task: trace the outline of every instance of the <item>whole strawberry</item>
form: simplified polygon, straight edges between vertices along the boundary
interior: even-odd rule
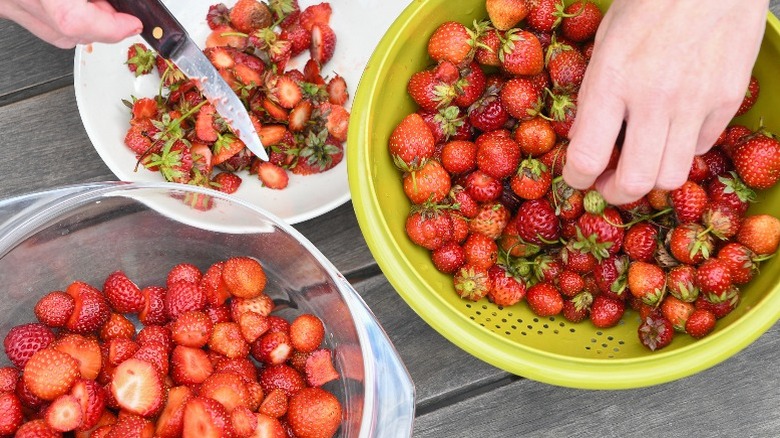
[[[504,267],[499,265],[494,265],[488,271],[491,288],[487,295],[488,299],[495,304],[504,307],[513,305],[523,299],[526,293],[526,285],[524,280],[514,275]]]
[[[713,205],[726,205],[739,214],[742,215],[746,212],[750,204],[756,200],[756,195],[754,191],[745,185],[736,173],[732,171],[716,177],[711,180],[707,186],[707,194],[710,201]]]
[[[629,267],[627,277],[628,287],[632,295],[640,299],[645,303],[649,305],[654,306],[661,302],[666,292],[666,276],[662,268],[655,264],[651,263],[637,261],[632,263]]]
[[[431,257],[435,267],[441,272],[448,274],[452,274],[458,270],[465,262],[465,254],[463,249],[457,242],[448,242],[431,252]]]
[[[464,25],[454,21],[448,21],[438,26],[429,39],[427,49],[430,58],[436,61],[448,61],[457,65],[470,61],[474,54],[477,36]]]
[[[510,219],[511,213],[504,205],[498,202],[486,203],[481,205],[477,214],[470,220],[469,225],[470,232],[475,233],[480,233],[494,240],[499,238]]]
[[[689,302],[695,301],[699,294],[699,289],[696,283],[696,269],[692,266],[683,264],[671,268],[667,273],[667,289],[672,296],[682,301]]]
[[[747,186],[754,189],[767,189],[773,186],[780,177],[780,142],[772,136],[758,132],[742,139],[734,151],[732,157],[737,173]]]
[[[451,182],[450,175],[438,161],[434,160],[427,160],[420,168],[407,173],[403,176],[403,189],[408,198],[415,204],[421,204],[425,202],[438,203],[442,201],[449,193],[451,186]]]
[[[742,102],[735,115],[735,117],[742,115],[748,112],[753,106],[759,97],[760,87],[758,79],[754,76],[751,76],[748,87]]]
[[[695,309],[690,315],[687,320],[684,329],[690,336],[699,339],[705,337],[714,330],[717,318],[711,311],[704,309]]]
[[[638,335],[641,343],[646,347],[652,351],[658,350],[667,346],[672,342],[674,335],[674,328],[671,322],[659,313],[653,313],[645,318],[638,327]]]
[[[531,29],[546,33],[551,33],[556,26],[560,23],[561,17],[555,14],[560,13],[564,10],[563,0],[536,0],[530,2],[530,8],[526,18],[526,22]]]
[[[588,0],[576,1],[565,8],[561,27],[562,35],[573,41],[582,42],[593,39],[601,22],[602,14],[600,10],[596,4]]]
[[[696,223],[688,223],[673,228],[667,235],[669,250],[674,258],[680,262],[691,265],[696,265],[709,258],[713,255],[714,249],[714,243],[710,234],[705,232],[705,228],[701,225]]]
[[[396,126],[391,134],[389,141],[389,149],[395,163],[401,170],[408,170],[413,169],[421,165],[424,161],[433,156],[435,143],[433,135],[429,127],[420,115],[416,113],[413,113],[408,115]]]
[[[625,234],[623,242],[623,251],[628,255],[631,260],[648,262],[652,259],[657,245],[658,228],[648,222],[640,222],[628,229]]]
[[[625,303],[621,300],[614,299],[603,295],[598,295],[593,299],[593,303],[591,304],[589,317],[593,325],[599,328],[606,328],[613,327],[618,324],[625,311]]]
[[[526,77],[515,77],[506,81],[500,92],[500,100],[507,113],[518,120],[523,120],[530,119],[538,115],[542,106],[542,94],[532,80]]]
[[[501,47],[499,53],[499,58],[501,62],[501,66],[504,71],[512,75],[532,76],[541,73],[544,67],[544,56],[541,44],[538,38],[533,33],[520,29],[516,28],[507,31],[504,35],[504,43]]]
[[[485,4],[489,19],[495,28],[501,30],[507,30],[515,26],[526,17],[529,11],[529,6],[527,0],[486,0]]]
[[[551,204],[545,199],[537,199],[524,202],[519,208],[512,221],[516,221],[518,235],[526,242],[538,245],[543,245],[547,242],[554,242],[559,238],[560,232],[560,223]]]
[[[554,42],[547,48],[545,62],[552,84],[559,89],[577,90],[582,82],[587,65],[585,58],[579,50],[569,45],[558,42]]]
[[[525,299],[533,313],[543,317],[556,315],[562,312],[563,306],[563,298],[559,290],[551,284],[546,282],[540,282],[527,289]]]
[[[480,233],[471,233],[462,244],[466,261],[466,264],[477,267],[487,269],[494,265],[497,261],[498,257],[498,245],[492,238]]]
[[[780,219],[767,214],[752,215],[745,218],[737,234],[737,241],[750,249],[759,256],[763,256],[772,254],[776,252],[780,243]]]
[[[423,109],[429,111],[435,111],[450,104],[455,97],[456,93],[454,85],[447,83],[440,79],[432,69],[414,73],[411,77],[407,85],[407,92],[412,99]]]
[[[629,259],[624,255],[612,255],[598,263],[594,269],[594,278],[601,293],[612,298],[621,299],[625,299],[627,294],[625,290],[627,286],[627,273],[629,265]]]
[[[478,301],[487,295],[491,288],[489,275],[487,269],[466,264],[457,270],[453,278],[454,286],[456,292],[461,298],[472,301]]]
[[[55,340],[55,336],[51,329],[43,324],[39,323],[29,323],[16,326],[10,329],[4,339],[4,347],[6,355],[11,362],[19,368],[23,368],[27,362],[36,352],[45,348],[52,344]]]
[[[413,209],[406,221],[406,232],[410,239],[416,244],[430,250],[434,250],[451,240],[453,230],[450,216],[434,208],[421,208],[417,209]]]
[[[748,283],[758,272],[758,256],[751,250],[745,246],[737,242],[729,242],[718,250],[717,258],[727,266],[731,275],[731,279],[733,283],[739,285]]]
[[[670,192],[670,197],[671,203],[679,223],[685,223],[696,222],[700,220],[702,214],[707,206],[708,202],[706,191],[700,185],[690,181],[686,181],[682,186]]]
[[[513,192],[520,198],[531,200],[541,198],[548,193],[552,182],[552,177],[547,166],[537,159],[531,158],[527,158],[520,163],[510,180],[510,186]]]
[[[493,131],[480,135],[476,140],[476,161],[478,169],[490,176],[497,179],[503,179],[515,173],[517,169],[520,158],[520,150],[516,142],[512,138],[497,133],[501,131]]]

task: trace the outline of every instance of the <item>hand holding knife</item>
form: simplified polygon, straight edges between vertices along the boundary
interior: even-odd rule
[[[153,49],[163,57],[171,60],[186,76],[195,81],[201,92],[228,124],[236,135],[250,151],[263,160],[268,161],[268,155],[253,124],[242,102],[197,45],[191,39],[184,28],[160,0],[108,0],[117,11],[133,15],[140,19],[143,24],[141,35]]]

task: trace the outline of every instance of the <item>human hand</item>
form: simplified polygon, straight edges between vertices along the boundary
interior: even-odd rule
[[[142,29],[142,23],[134,16],[117,12],[106,0],[0,0],[0,17],[10,19],[28,30],[39,38],[59,48],[73,48],[77,44],[96,42],[114,43],[132,35],[139,34]]]
[[[681,186],[687,178],[694,155],[702,154],[711,148],[719,135],[733,117],[744,97],[765,29],[768,0],[720,0],[705,2],[690,0],[615,0],[603,18],[595,39],[594,51],[578,96],[577,116],[573,126],[563,176],[573,188],[586,189],[594,184],[607,201],[613,204],[624,204],[640,198],[654,188],[670,190]],[[605,171],[624,120],[626,124],[625,136],[617,168]]]

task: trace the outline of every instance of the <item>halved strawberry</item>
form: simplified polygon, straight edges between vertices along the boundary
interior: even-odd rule
[[[29,359],[37,352],[51,345],[55,340],[55,336],[52,330],[44,324],[36,323],[29,323],[16,326],[10,329],[4,339],[4,346],[6,355],[11,362],[19,368],[23,368]]]
[[[99,331],[99,339],[104,342],[106,342],[116,338],[125,338],[129,339],[135,336],[135,325],[126,317],[119,313],[112,312],[108,320]]]
[[[274,95],[273,100],[269,94],[264,96],[261,103],[262,109],[268,117],[278,122],[287,122],[289,118],[289,114],[288,110],[282,107],[277,101]]]
[[[226,134],[220,136],[213,146],[212,164],[216,166],[224,162],[238,153],[245,148],[245,144],[238,138],[231,134]]]
[[[311,39],[310,54],[312,59],[321,65],[326,64],[332,57],[335,51],[336,45],[336,33],[326,24],[320,24],[322,23],[313,25],[311,32]]]
[[[251,347],[251,353],[254,358],[259,361],[268,364],[281,364],[287,361],[293,349],[289,335],[285,332],[273,332],[271,333],[266,333],[254,342]]]
[[[267,279],[262,266],[258,261],[252,258],[244,256],[230,258],[224,262],[222,273],[222,280],[234,297],[246,299],[251,299],[261,295],[265,287]]]
[[[7,392],[14,392],[18,381],[20,376],[20,371],[17,367],[13,366],[7,366],[0,368],[0,393]]]
[[[51,348],[46,348],[36,352],[26,363],[23,370],[23,380],[25,388],[34,396],[44,400],[53,400],[62,395],[67,393],[79,376],[79,363],[68,354]]]
[[[297,82],[287,75],[278,75],[275,79],[271,81],[272,84],[269,91],[269,95],[272,100],[283,108],[288,109],[294,108],[301,100],[303,96],[303,93],[300,86]]]
[[[326,116],[326,127],[329,134],[339,141],[346,141],[347,137],[350,113],[343,106],[335,104],[320,104],[320,109]]]
[[[228,436],[232,436],[232,426],[227,412],[223,406],[215,400],[205,397],[196,396],[187,401],[184,409],[183,420],[182,436],[189,436],[207,438],[220,438]]]
[[[234,322],[227,322],[215,324],[211,337],[208,344],[209,349],[215,352],[223,355],[229,358],[244,357],[249,354],[249,345],[244,339],[238,324]]]
[[[110,431],[106,433],[105,438],[135,437],[142,438],[153,438],[155,429],[154,423],[150,420],[141,416],[127,413],[123,413],[123,415],[118,416],[117,421],[111,427]],[[96,435],[94,434],[89,438],[92,438]]]
[[[212,104],[204,104],[196,116],[195,127],[195,131],[197,138],[205,142],[215,142],[218,138],[218,133],[214,125],[214,119],[216,111]]]
[[[50,327],[62,327],[71,315],[75,306],[74,298],[62,291],[52,291],[41,298],[35,305],[34,310],[36,317],[40,322]]]
[[[324,339],[325,331],[322,321],[316,316],[312,314],[302,314],[294,319],[290,325],[290,340],[294,349],[304,352],[311,352],[318,348]]]
[[[189,347],[200,348],[206,345],[211,335],[213,324],[210,318],[202,311],[193,310],[182,313],[171,325],[172,340],[177,344]]]
[[[168,376],[170,366],[169,357],[169,351],[163,343],[155,341],[148,341],[139,345],[139,349],[133,354],[132,358],[142,360],[152,365],[157,369],[160,376]]]
[[[349,93],[345,79],[337,73],[333,78],[328,81],[326,89],[328,94],[328,99],[330,103],[341,106],[345,105],[349,97]]]
[[[269,416],[276,418],[282,417],[286,413],[287,409],[288,398],[284,391],[278,387],[268,392],[260,405],[257,412]]]
[[[205,350],[198,348],[179,346],[174,347],[170,360],[170,371],[171,377],[176,384],[187,385],[200,384],[215,370]]]
[[[235,65],[235,56],[236,50],[230,47],[220,46],[206,48],[204,51],[206,55],[217,70],[218,69],[232,69]]]
[[[66,394],[58,397],[47,407],[44,418],[47,424],[53,429],[62,432],[66,432],[74,430],[82,424],[83,414],[81,410],[81,405],[78,399],[70,395]]]
[[[211,183],[214,188],[224,193],[231,194],[236,192],[239,188],[242,182],[242,178],[236,174],[231,172],[220,172],[212,179]]]
[[[33,419],[24,423],[19,427],[14,436],[17,438],[58,438],[62,435],[60,432],[53,429],[47,424],[44,419],[40,418],[36,419]]]
[[[303,70],[304,81],[320,86],[327,84],[321,74],[321,67],[319,63],[313,59],[310,58],[305,64]]]
[[[258,86],[262,83],[262,79],[261,72],[245,64],[237,63],[233,68],[233,73],[238,81],[243,84],[247,86]]]
[[[77,334],[66,334],[55,342],[52,346],[55,349],[69,355],[78,362],[81,378],[91,380],[96,379],[102,366],[102,359],[100,345],[96,339],[87,337]]]
[[[106,359],[109,365],[114,367],[118,365],[135,354],[140,347],[134,340],[127,338],[115,338],[108,341],[103,347],[108,350]]]
[[[323,385],[328,382],[338,379],[340,376],[334,365],[330,350],[326,349],[319,349],[312,352],[307,358],[305,365],[305,377],[308,385],[314,387],[318,387]]]
[[[268,393],[277,388],[282,390],[289,397],[290,397],[307,386],[304,378],[301,373],[288,365],[283,364],[271,365],[266,367],[261,370],[258,380],[262,386],[264,392]]]
[[[288,129],[292,132],[301,132],[306,128],[312,114],[313,106],[310,100],[302,100],[289,112],[288,123]]]
[[[84,282],[79,281],[75,281],[67,287],[65,292],[74,298],[74,310],[64,327],[72,332],[82,334],[92,333],[98,331],[109,318],[111,313],[109,304],[104,295],[100,291]]]
[[[169,390],[165,406],[156,423],[155,435],[161,438],[176,438],[181,436],[183,427],[184,409],[188,400],[194,396],[193,392],[188,386],[176,386]]]
[[[241,376],[232,372],[215,372],[208,377],[200,386],[198,393],[199,396],[213,399],[221,403],[229,415],[237,406],[243,406],[248,407],[248,403],[250,396],[249,392]]]
[[[71,389],[70,394],[79,402],[82,415],[81,423],[76,427],[80,431],[85,431],[96,426],[102,416],[106,406],[106,392],[105,388],[93,380],[87,380],[82,378],[76,381]]]
[[[119,406],[126,411],[143,416],[149,416],[155,414],[162,406],[164,395],[163,384],[158,373],[158,369],[150,363],[141,359],[131,358],[117,366],[110,384],[110,391]]]
[[[103,292],[109,303],[116,312],[123,313],[138,313],[143,307],[143,296],[138,286],[128,278],[124,272],[120,271],[116,271],[108,275],[103,286]]]
[[[278,125],[271,124],[262,126],[258,131],[258,134],[260,138],[264,145],[272,146],[277,144],[285,138],[289,132],[287,128],[283,125]]]
[[[220,261],[211,265],[204,273],[199,284],[200,289],[202,290],[206,297],[207,307],[212,308],[218,307],[224,304],[230,296],[228,291],[221,278],[224,262]]]
[[[281,422],[276,418],[259,413],[256,413],[257,425],[252,436],[271,437],[277,437],[288,436]]]
[[[148,286],[141,290],[141,292],[144,298],[144,305],[138,316],[141,323],[145,325],[149,325],[162,324],[168,322],[168,317],[165,311],[165,303],[166,289],[159,286]]]
[[[233,429],[238,436],[251,437],[258,425],[256,414],[249,408],[245,406],[237,406],[230,414],[230,421]]]
[[[290,45],[291,56],[294,57],[298,55],[307,49],[308,49],[311,43],[311,33],[298,24],[293,24],[293,25],[283,28],[278,37],[283,40],[289,41]]]
[[[315,24],[328,24],[332,13],[332,8],[328,2],[324,2],[306,7],[300,14],[299,21],[301,26],[308,31],[311,32]]]

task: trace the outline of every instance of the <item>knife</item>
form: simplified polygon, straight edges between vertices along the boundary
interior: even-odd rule
[[[269,157],[249,116],[242,102],[197,45],[192,40],[185,29],[160,0],[108,0],[117,11],[136,16],[143,24],[141,35],[162,57],[169,59],[188,77],[194,80],[202,93],[250,151],[263,160],[268,161]]]

